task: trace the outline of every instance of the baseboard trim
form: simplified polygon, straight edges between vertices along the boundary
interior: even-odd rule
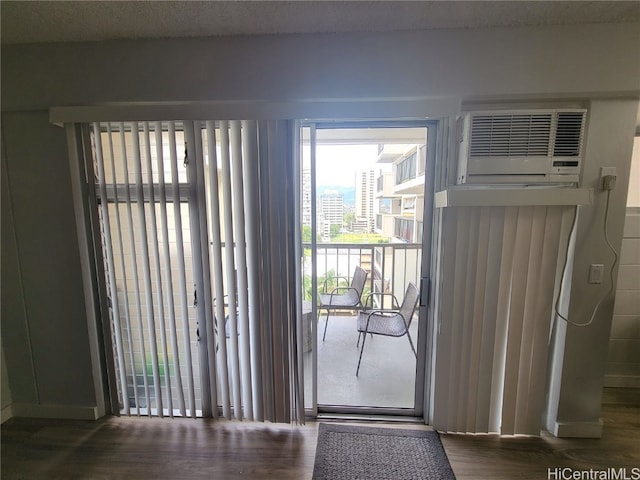
[[[14,403],[11,405],[12,411],[12,416],[17,417],[42,418],[67,419],[90,420],[95,420],[99,418],[96,406],[71,406],[49,405],[44,405],[20,403]]]
[[[602,429],[603,425],[601,419],[596,422],[555,422],[554,431],[552,432],[556,437],[565,438],[601,438],[602,434]]]
[[[629,388],[640,388],[640,376],[624,375],[605,375],[604,380],[604,387]]]
[[[5,422],[14,416],[13,413],[12,405],[8,405],[0,410],[0,424]]]

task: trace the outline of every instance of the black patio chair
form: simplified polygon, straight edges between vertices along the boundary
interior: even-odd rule
[[[358,345],[362,337],[362,343],[356,372],[356,376],[358,375],[367,334],[372,334],[399,337],[406,335],[409,341],[412,350],[417,359],[417,353],[410,335],[409,329],[419,298],[419,292],[417,288],[413,283],[409,283],[402,303],[398,309],[388,309],[366,310],[359,312],[357,320],[357,327],[359,334]],[[393,298],[396,306],[398,304],[397,299]]]
[[[323,341],[325,340],[329,316],[331,311],[344,310],[361,310],[362,306],[361,299],[368,273],[357,265],[349,286],[337,286],[330,291],[332,292],[327,292],[327,284],[329,280],[343,278],[345,277],[330,277],[325,280],[323,287],[323,293],[319,293],[320,304],[318,307],[318,315],[322,309],[327,311],[323,336]]]

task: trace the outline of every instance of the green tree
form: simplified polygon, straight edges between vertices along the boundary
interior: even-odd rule
[[[319,276],[317,285],[319,292],[330,292],[338,286],[345,287],[349,285],[349,279],[347,279],[342,277],[336,278],[336,274],[335,270],[331,269],[324,275]],[[307,274],[303,276],[304,300],[311,300],[312,296],[312,286],[311,275]]]
[[[311,226],[303,225],[302,228],[302,242],[305,243],[310,244],[312,240]],[[320,236],[318,233],[316,236],[316,239],[319,243],[321,240]]]
[[[369,244],[374,243],[388,243],[389,239],[378,234],[360,233],[341,233],[336,238],[332,238],[332,242],[337,243]]]
[[[355,220],[355,213],[353,212],[345,212],[343,216],[343,223],[345,227],[350,228],[353,223]]]

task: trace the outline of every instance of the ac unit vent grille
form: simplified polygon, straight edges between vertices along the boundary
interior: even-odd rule
[[[558,116],[555,142],[553,152],[553,156],[572,157],[581,156],[580,147],[584,124],[584,112],[559,112]]]
[[[504,157],[527,156],[545,156],[549,154],[550,133],[552,126],[552,114],[547,113],[539,114],[480,114],[472,116],[471,136],[469,153],[471,157]]]

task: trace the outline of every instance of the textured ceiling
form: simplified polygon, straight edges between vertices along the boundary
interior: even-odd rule
[[[1,40],[3,44],[120,39],[292,33],[312,33],[461,28],[640,21],[640,1],[634,1],[439,1],[127,1],[16,1],[2,0],[0,4],[1,26]]]

